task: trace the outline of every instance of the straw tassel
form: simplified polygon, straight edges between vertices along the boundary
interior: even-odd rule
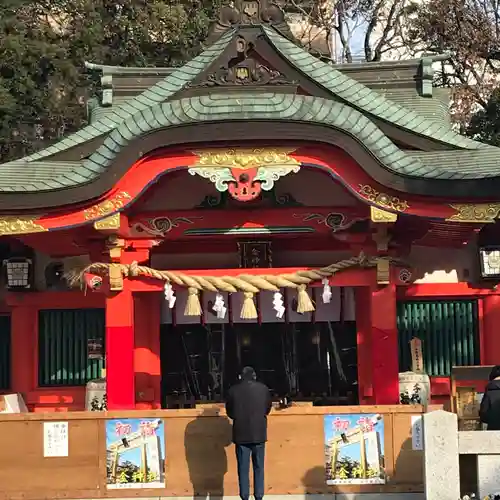
[[[184,313],[185,316],[201,316],[202,310],[199,298],[199,290],[193,287],[188,287],[188,296]]]
[[[304,283],[298,286],[297,305],[297,313],[301,314],[314,311],[315,308],[307,292],[307,287]]]
[[[241,319],[257,319],[258,317],[257,311],[254,300],[254,293],[250,292],[244,292],[244,299],[240,315]]]

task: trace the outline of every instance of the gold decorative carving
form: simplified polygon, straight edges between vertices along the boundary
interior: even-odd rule
[[[121,269],[120,264],[111,263],[109,269],[109,282],[111,291],[119,291],[123,290],[123,275]]]
[[[126,201],[131,199],[131,196],[125,191],[118,193],[113,197],[89,208],[84,211],[84,215],[86,220],[91,220],[103,217],[103,216],[110,215],[119,210],[125,205]]]
[[[359,184],[359,194],[365,198],[369,201],[378,206],[399,212],[405,212],[409,207],[407,201],[398,198],[387,194],[379,192],[372,187],[368,185]]]
[[[449,206],[458,212],[445,220],[449,221],[468,223],[494,223],[500,214],[500,203],[485,203],[483,204],[453,204]]]
[[[242,149],[239,148],[235,149],[213,149],[201,151],[193,151],[194,154],[198,156],[198,160],[192,167],[203,167],[207,168],[222,167],[226,167],[245,170],[262,166],[277,166],[300,165],[299,161],[289,155],[296,150],[287,148],[262,148]]]
[[[390,283],[390,262],[388,258],[378,258],[376,264],[377,283],[380,285],[385,285]]]
[[[396,223],[398,215],[394,213],[388,212],[376,207],[370,206],[371,221],[375,223]]]
[[[99,231],[112,230],[118,230],[120,227],[120,214],[121,213],[117,212],[110,216],[95,222],[94,223],[94,228]]]
[[[0,235],[5,235],[26,234],[49,231],[48,229],[36,222],[39,219],[40,215],[36,216],[18,216],[20,217],[12,216],[0,217]]]

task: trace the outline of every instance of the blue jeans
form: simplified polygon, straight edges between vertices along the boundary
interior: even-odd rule
[[[248,500],[250,495],[250,480],[249,476],[250,462],[250,457],[252,460],[254,479],[254,494],[255,500],[261,500],[264,495],[264,469],[265,447],[265,443],[258,443],[254,444],[236,444],[236,451],[240,497],[243,500]]]

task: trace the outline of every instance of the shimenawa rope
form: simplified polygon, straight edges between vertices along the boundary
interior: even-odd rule
[[[158,270],[145,266],[140,266],[136,261],[129,265],[123,264],[93,263],[78,271],[74,270],[66,275],[68,282],[73,286],[83,281],[83,277],[87,273],[106,274],[111,266],[118,267],[124,277],[132,278],[142,276],[156,279],[180,286],[188,288],[188,297],[185,312],[186,316],[200,316],[202,312],[199,296],[200,291],[223,292],[233,293],[244,292],[244,299],[241,312],[241,319],[253,319],[258,317],[254,299],[254,295],[262,290],[279,292],[281,288],[290,288],[297,289],[297,313],[304,313],[316,310],[307,291],[307,284],[330,277],[340,271],[353,267],[375,267],[379,258],[367,257],[363,252],[356,257],[351,257],[325,267],[276,275],[256,275],[242,274],[235,276],[207,276],[187,275],[181,272],[174,271]]]

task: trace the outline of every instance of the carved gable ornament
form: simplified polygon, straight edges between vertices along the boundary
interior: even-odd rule
[[[198,175],[207,179],[214,183],[216,188],[220,192],[227,192],[235,199],[241,202],[248,202],[257,199],[262,191],[269,191],[273,189],[274,183],[282,177],[291,173],[297,173],[300,169],[300,162],[290,156],[294,149],[274,148],[276,149],[231,149],[227,150],[217,149],[193,152],[198,156],[198,161],[188,170],[191,175]]]
[[[220,9],[218,21],[213,25],[207,41],[208,46],[213,43],[227,30],[239,26],[243,26],[265,24],[275,27],[282,35],[294,41],[294,37],[286,21],[284,12],[278,5],[267,0],[236,0],[227,4]]]
[[[244,86],[252,85],[255,86],[265,86],[270,85],[275,86],[292,85],[296,85],[296,82],[290,81],[279,71],[255,59],[253,34],[248,33],[244,36],[240,34],[234,39],[226,56],[222,58],[217,68],[209,73],[201,82],[190,84],[190,87]]]

